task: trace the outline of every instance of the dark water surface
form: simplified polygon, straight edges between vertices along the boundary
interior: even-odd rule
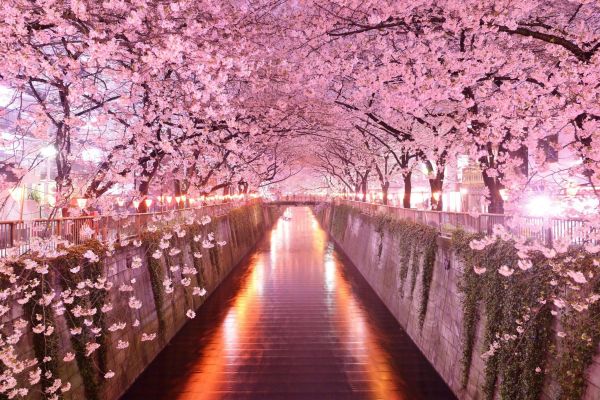
[[[185,326],[134,384],[123,399],[427,399],[455,399],[452,393],[422,355],[357,270],[337,252],[307,207],[292,208],[292,221],[280,220],[252,254],[232,272],[199,310],[196,317]]]

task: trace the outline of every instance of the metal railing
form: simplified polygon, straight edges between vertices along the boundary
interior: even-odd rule
[[[199,207],[172,210],[149,213],[123,214],[116,214],[97,216],[85,216],[50,219],[40,219],[21,221],[0,221],[0,258],[13,254],[22,254],[30,250],[32,243],[39,239],[44,239],[45,244],[50,247],[61,241],[67,241],[73,244],[79,244],[90,238],[94,238],[105,241],[136,237],[151,223],[156,223],[171,215],[173,221],[181,222],[188,216],[200,217],[207,215],[211,217],[216,217],[224,214],[235,208],[242,206],[257,200],[233,201]]]
[[[255,200],[249,200],[240,202],[233,201],[199,207],[149,213],[127,214],[115,214],[100,216],[88,216],[52,219],[41,219],[22,221],[0,221],[0,258],[13,253],[22,254],[29,250],[34,240],[43,239],[50,244],[65,240],[76,245],[91,237],[106,241],[134,237],[140,234],[147,225],[153,221],[164,219],[166,215],[173,214],[173,220],[181,220],[186,216],[192,215],[198,217],[206,215],[216,217]],[[332,202],[352,206],[369,215],[386,214],[395,218],[409,220],[435,227],[443,235],[447,236],[453,231],[459,228],[469,232],[491,234],[495,225],[501,225],[511,232],[545,244],[550,244],[554,241],[565,238],[574,243],[597,242],[591,239],[584,220],[536,217],[517,217],[499,214],[484,214],[474,215],[467,213],[409,209],[393,206],[314,195],[290,195],[277,197],[267,201],[275,203],[282,202]]]
[[[409,209],[393,206],[370,203],[344,199],[334,199],[339,204],[345,204],[356,208],[368,215],[386,214],[399,219],[403,219],[421,223],[437,228],[441,234],[447,236],[453,231],[460,228],[468,232],[477,233],[492,234],[495,225],[502,225],[511,233],[549,245],[556,240],[566,239],[573,243],[581,244],[590,241],[596,243],[596,239],[590,239],[590,232],[584,220],[578,219],[567,219],[555,218],[514,216],[501,214],[482,214],[474,215],[467,213],[424,210]]]

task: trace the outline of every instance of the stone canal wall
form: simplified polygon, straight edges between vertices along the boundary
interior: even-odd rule
[[[342,205],[328,206],[322,205],[315,208],[315,214],[340,249],[357,268],[459,399],[509,398],[514,399],[573,399],[568,395],[561,395],[561,390],[554,372],[551,349],[541,358],[547,358],[547,363],[539,362],[548,371],[545,375],[530,371],[521,372],[515,385],[521,392],[517,396],[507,394],[509,384],[501,388],[502,373],[490,374],[481,355],[487,349],[485,341],[486,318],[481,303],[478,307],[479,318],[474,320],[471,335],[472,356],[465,357],[465,316],[463,306],[465,291],[460,289],[464,282],[464,263],[452,246],[452,239],[440,237],[435,230],[423,225],[406,221],[400,224],[392,223],[381,216],[366,215],[355,209]],[[584,399],[600,399],[600,362],[596,351],[591,366],[586,367],[582,391]],[[467,370],[464,365],[465,360],[470,360]],[[490,387],[489,376],[495,377]],[[556,330],[556,320],[551,329]],[[515,364],[520,365],[521,360],[515,360]],[[556,343],[550,343],[550,349]],[[536,384],[535,378],[541,379]]]
[[[148,327],[142,331],[161,332],[159,339],[149,343],[140,343],[125,330],[121,335],[111,336],[114,345],[108,347],[113,349],[109,355],[109,369],[115,372],[115,378],[104,385],[102,399],[118,399],[183,326],[187,322],[186,311],[191,308],[198,312],[203,302],[219,285],[222,281],[254,247],[279,216],[277,207],[270,207],[257,204],[236,209],[221,217],[213,219],[209,229],[214,232],[217,240],[227,242],[225,246],[206,249],[194,244],[192,235],[187,235],[181,242],[182,252],[177,260],[166,260],[164,256],[158,264],[159,276],[163,276],[163,270],[177,261],[181,265],[195,265],[201,272],[197,277],[207,293],[202,297],[191,296],[179,285],[172,294],[163,293],[160,310],[157,306],[155,285],[163,282],[153,282],[148,262],[153,262],[146,249],[127,249],[106,262],[113,265],[115,275],[119,275],[117,281],[125,282],[135,277],[143,282],[145,297],[143,301],[141,324]],[[115,350],[119,336],[131,339],[129,343],[138,343],[128,352]],[[134,272],[130,267],[132,256],[141,253],[144,265]],[[193,258],[196,251],[202,253],[202,257],[198,259]],[[120,301],[122,307],[127,307],[127,303]],[[73,399],[83,398],[74,395]]]
[[[20,358],[50,359],[42,365],[51,378],[43,380],[30,390],[27,398],[50,398],[41,393],[60,378],[63,384],[70,383],[70,389],[58,397],[62,399],[87,399],[94,400],[119,398],[187,321],[186,311],[191,309],[197,312],[205,300],[237,264],[248,254],[279,215],[279,207],[255,203],[228,211],[225,215],[212,217],[212,221],[205,226],[199,223],[188,226],[180,222],[187,232],[182,238],[174,234],[169,243],[181,251],[171,255],[166,249],[159,258],[152,257],[160,239],[166,231],[146,232],[136,244],[132,239],[122,243],[108,256],[93,264],[81,256],[90,248],[97,254],[105,254],[106,246],[94,240],[69,248],[64,256],[52,261],[47,282],[59,297],[69,288],[65,275],[79,273],[92,280],[104,276],[116,287],[135,285],[135,293],[124,290],[99,291],[90,287],[89,294],[74,298],[85,308],[98,304],[111,304],[112,310],[105,314],[98,312],[91,318],[93,325],[104,328],[92,341],[101,344],[92,356],[86,357],[85,343],[91,340],[91,336],[71,335],[70,330],[74,325],[69,305],[67,312],[52,312],[44,317],[46,321],[52,318],[53,333],[48,335],[28,333],[21,338],[15,349]],[[29,322],[37,312],[35,302],[31,301],[23,306],[16,304],[2,319],[8,325],[21,318]],[[164,280],[167,275],[179,283],[183,278],[182,269],[185,264],[199,272],[191,276],[191,285],[173,285],[173,292],[165,290]],[[193,240],[194,234],[206,239],[209,232],[214,232],[216,241],[226,241],[226,245],[207,248]],[[205,288],[205,296],[192,296],[192,287]],[[131,307],[128,300],[133,295],[142,303],[140,308]],[[154,340],[142,340],[141,333],[156,334]],[[69,362],[63,360],[64,354],[73,353],[76,359]],[[112,329],[108,327],[119,321],[127,321],[126,325]],[[114,377],[107,379],[103,376],[106,371],[114,371]],[[117,349],[119,342],[128,343],[128,347]],[[136,320],[140,321],[137,329],[132,327]],[[19,260],[9,266],[18,267]]]

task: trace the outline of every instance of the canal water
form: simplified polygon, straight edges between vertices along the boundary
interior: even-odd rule
[[[280,218],[253,253],[230,274],[199,310],[196,317],[185,326],[133,385],[124,399],[362,399],[455,399],[452,393],[353,265],[337,252],[308,207],[293,207],[290,221]]]

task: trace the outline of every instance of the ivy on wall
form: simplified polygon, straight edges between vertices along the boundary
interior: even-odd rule
[[[153,257],[153,253],[159,249],[159,243],[162,236],[162,232],[157,231],[153,232],[145,232],[141,235],[141,239],[146,251],[146,264],[148,269],[155,307],[158,323],[158,332],[160,337],[164,337],[166,330],[166,323],[163,309],[164,305],[164,290],[162,282],[163,269],[160,260]]]
[[[600,302],[590,304],[586,312],[562,312],[559,325],[565,337],[557,342],[555,318],[550,302],[541,300],[549,297],[551,268],[563,268],[574,263],[586,273],[595,274],[592,256],[576,248],[554,258],[551,263],[541,254],[530,254],[532,269],[526,273],[517,267],[519,258],[514,242],[499,240],[480,251],[472,250],[469,243],[482,236],[459,231],[454,232],[451,242],[452,248],[465,265],[459,288],[462,294],[463,320],[462,384],[466,386],[474,356],[478,357],[495,342],[503,343],[498,351],[487,354],[484,380],[482,387],[486,400],[492,398],[535,400],[540,398],[547,374],[560,385],[557,399],[570,400],[582,398],[586,387],[586,372],[600,343]],[[383,237],[389,235],[398,238],[399,278],[402,293],[410,272],[412,294],[420,271],[423,288],[419,313],[421,328],[425,319],[429,294],[435,263],[437,234],[433,228],[409,221],[395,220],[381,216],[368,216],[349,206],[336,204],[331,210],[330,232],[336,240],[342,241],[351,216],[369,222],[379,237],[377,253],[381,257]],[[478,323],[484,317],[482,349],[475,348]],[[513,275],[506,277],[499,274],[498,269],[503,266],[514,270]],[[318,210],[322,220],[326,214],[323,210]],[[600,294],[600,286],[593,292]]]
[[[380,236],[378,251],[378,257],[382,254],[383,238],[386,233],[397,239],[399,250],[399,275],[402,291],[409,269],[412,269],[412,279],[411,292],[413,294],[420,270],[422,287],[419,310],[419,324],[422,329],[426,317],[430,291],[436,259],[437,243],[438,234],[435,228],[426,225],[405,220],[394,219],[384,215],[370,216],[363,214],[358,210],[350,206],[344,205],[334,205],[333,210],[331,232],[334,238],[341,241],[346,230],[349,217],[366,219]]]
[[[52,398],[61,399],[63,388],[55,389],[62,372],[61,352],[68,351],[73,353],[82,382],[85,399],[102,399],[102,389],[108,370],[108,355],[110,332],[106,325],[105,316],[112,306],[107,303],[108,291],[113,283],[106,280],[108,270],[103,259],[115,249],[112,245],[106,245],[96,240],[89,240],[79,245],[58,245],[58,253],[49,258],[32,253],[15,260],[7,261],[5,265],[26,281],[31,267],[26,263],[28,258],[37,265],[47,265],[47,272],[36,275],[25,285],[28,301],[23,302],[23,318],[33,326],[39,325],[43,331],[34,330],[31,337],[32,350],[38,362],[40,394],[44,397],[49,389],[53,392]],[[140,238],[146,252],[147,262],[160,331],[165,332],[166,325],[163,318],[164,296],[163,281],[165,264],[169,272],[176,272],[177,268],[168,269],[186,262],[188,249],[199,253],[205,248],[191,238],[190,231],[206,238],[210,229],[214,230],[226,220],[232,235],[229,239],[236,248],[241,243],[253,243],[264,223],[261,213],[274,217],[278,212],[277,207],[267,207],[268,211],[263,210],[262,205],[256,204],[236,209],[229,215],[215,218],[210,226],[195,223],[186,227],[188,236],[185,240],[179,235],[171,235],[171,246],[181,249],[180,253],[167,254],[163,253],[159,259],[152,257],[165,233],[172,233],[172,227],[166,225],[153,232],[145,232]],[[204,283],[202,258],[190,257],[198,273],[199,287]],[[209,249],[215,269],[220,269],[222,252],[216,247]],[[64,303],[64,307],[45,306],[51,292],[54,296],[59,295]],[[62,333],[67,335],[72,348],[60,349]],[[62,317],[57,321],[59,314],[64,316],[67,332],[63,332],[57,325],[62,325]],[[0,282],[0,289],[8,289],[11,282]],[[91,344],[99,345],[95,349]],[[0,399],[7,397],[0,394]]]
[[[559,355],[559,360],[557,368],[557,376],[561,389],[560,400],[577,399],[582,398],[584,394],[586,386],[586,369],[591,365],[593,358],[600,343],[600,303],[597,302],[591,305],[587,314],[571,314],[561,320],[562,327],[563,331],[570,333],[565,336],[562,345],[562,350]],[[600,293],[600,286],[595,288],[596,293]]]
[[[480,312],[485,315],[484,340],[483,351],[493,342],[502,339],[503,347],[486,360],[485,380],[483,388],[486,399],[493,399],[497,392],[502,399],[514,399],[535,400],[540,398],[546,374],[553,370],[552,378],[558,381],[560,388],[559,399],[581,399],[586,386],[585,371],[591,363],[600,339],[600,306],[596,303],[591,305],[588,313],[566,313],[559,323],[566,336],[556,347],[553,316],[550,303],[540,300],[548,297],[546,292],[551,288],[549,269],[574,260],[581,265],[592,264],[592,260],[576,248],[565,254],[555,258],[552,265],[540,254],[534,254],[531,260],[533,264],[531,271],[526,273],[516,267],[518,257],[514,242],[499,240],[482,250],[472,250],[468,243],[482,236],[458,230],[452,235],[452,247],[465,266],[460,287],[463,297],[463,337],[462,378],[463,386],[467,384],[474,353],[475,338]],[[509,277],[502,277],[497,271],[503,265],[513,268],[515,272]],[[515,333],[515,323],[520,331],[515,341],[504,337]],[[550,353],[557,359],[556,363],[550,363]]]
[[[46,332],[33,333],[32,342],[35,359],[47,361],[39,364],[41,372],[40,381],[41,391],[44,392],[53,384],[58,375],[58,345],[59,341],[54,312],[51,307],[42,305],[43,294],[50,291],[51,284],[50,279],[42,277],[35,286],[32,285],[30,294],[32,295],[31,300],[23,305],[24,315],[31,318],[30,323],[34,326],[41,323],[45,326],[49,326],[53,328],[51,335]],[[7,267],[16,270],[20,274],[26,273],[26,269],[22,260],[7,263]],[[8,288],[7,282],[2,282],[2,289]],[[3,394],[0,398],[5,399],[10,398]],[[59,394],[58,399],[63,398]]]
[[[87,280],[94,282],[104,274],[104,261],[103,257],[107,248],[97,240],[90,240],[82,244],[66,248],[64,254],[52,260],[59,276],[59,280],[62,290],[74,293],[72,306],[80,306],[85,309],[97,308],[97,312],[91,317],[94,326],[100,329],[100,333],[96,334],[83,324],[80,317],[74,316],[73,307],[68,307],[64,310],[68,329],[83,329],[78,335],[70,335],[70,337],[79,371],[83,381],[86,398],[92,400],[101,399],[101,389],[103,382],[99,373],[107,370],[107,330],[105,324],[104,313],[99,310],[105,303],[107,293],[105,289],[92,286],[82,290],[77,286],[79,282]],[[94,341],[100,345],[95,357],[86,357],[86,343],[90,341]],[[99,260],[93,262],[83,256],[89,250],[99,256]]]

